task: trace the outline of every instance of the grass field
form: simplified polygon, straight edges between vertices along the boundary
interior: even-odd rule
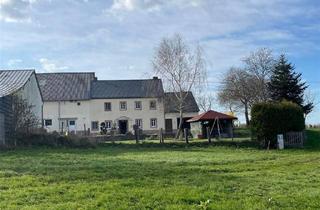
[[[320,149],[315,149],[272,151],[259,150],[243,144],[236,146],[223,146],[207,145],[203,143],[192,143],[189,147],[182,143],[160,145],[155,143],[148,143],[137,145],[128,143],[110,144],[94,149],[21,149],[13,151],[0,151],[0,209],[229,209],[320,209]],[[312,144],[316,144],[319,132],[315,131]]]

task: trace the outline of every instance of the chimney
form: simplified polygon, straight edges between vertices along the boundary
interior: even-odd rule
[[[158,80],[158,77],[156,76],[153,77],[154,80]]]

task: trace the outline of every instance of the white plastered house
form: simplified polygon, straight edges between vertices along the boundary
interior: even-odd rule
[[[166,95],[164,92],[161,79],[155,77],[151,79],[129,80],[97,80],[94,73],[88,72],[86,73],[52,73],[38,74],[38,78],[44,100],[44,122],[45,128],[49,131],[59,131],[57,132],[72,131],[78,133],[90,129],[91,133],[99,133],[101,124],[104,123],[108,129],[115,127],[119,133],[133,132],[133,125],[138,125],[142,129],[144,133],[157,133],[160,128],[173,132],[176,128],[177,115],[176,111],[170,113],[171,109],[166,109],[165,105]],[[186,116],[198,114],[198,107],[194,101],[196,108],[193,113],[186,113]],[[165,124],[172,120],[170,125]]]

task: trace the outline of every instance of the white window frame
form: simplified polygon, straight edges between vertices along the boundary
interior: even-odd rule
[[[112,120],[107,120],[105,121],[106,129],[111,129],[112,127]]]
[[[99,129],[99,121],[91,121],[91,130],[94,131],[98,131]],[[97,128],[93,128],[93,123],[97,123]]]
[[[150,121],[150,128],[157,128],[157,118],[151,118]]]
[[[140,101],[135,101],[134,104],[135,110],[142,110],[142,102]],[[140,107],[137,107],[137,104],[140,104]]]
[[[112,103],[110,102],[105,102],[104,105],[104,111],[112,111]],[[108,109],[106,109],[106,104],[110,104],[110,110]]]
[[[141,130],[143,127],[143,120],[141,119],[135,119],[135,125],[139,125],[138,126]],[[139,124],[139,122],[140,122],[140,123]]]
[[[127,109],[127,102],[125,101],[120,101],[119,103],[120,111],[126,111]],[[125,106],[125,108],[122,108],[123,103]]]
[[[155,100],[153,100],[149,102],[149,109],[152,110],[157,110],[157,101]],[[154,103],[155,105],[155,107],[152,107],[151,104]]]

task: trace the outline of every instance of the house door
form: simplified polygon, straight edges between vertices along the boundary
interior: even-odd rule
[[[119,120],[118,122],[119,128],[120,135],[121,134],[126,134],[128,130],[128,121],[126,120]]]
[[[72,132],[76,132],[76,121],[74,120],[69,120],[68,123],[69,131]]]
[[[173,131],[172,119],[165,119],[165,129],[166,133],[172,133]]]

